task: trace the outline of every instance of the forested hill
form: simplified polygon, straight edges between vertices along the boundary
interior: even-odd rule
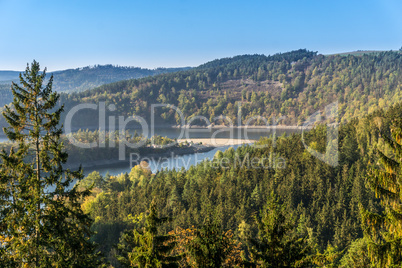
[[[190,69],[190,67],[178,68],[164,68],[150,69],[135,67],[128,67],[109,65],[97,65],[93,66],[89,66],[81,68],[71,69],[48,73],[49,75],[54,74],[53,91],[72,93],[70,92],[78,92],[94,88],[106,84],[122,80],[140,78],[144,77]],[[10,103],[12,100],[12,95],[10,89],[11,81],[19,82],[19,72],[15,71],[0,71],[0,106]]]
[[[325,56],[304,49],[271,56],[257,55],[246,55],[216,60],[186,71],[118,82],[102,86],[93,90],[65,96],[63,101],[67,103],[67,109],[81,102],[96,103],[103,100],[117,105],[116,115],[139,115],[149,119],[151,104],[160,103],[176,105],[188,120],[195,116],[204,116],[213,122],[214,116],[225,115],[237,123],[238,103],[242,102],[242,122],[258,115],[269,119],[273,116],[287,116],[281,123],[291,125],[300,124],[316,111],[335,101],[339,101],[340,118],[343,122],[355,117],[360,117],[379,108],[385,108],[401,100],[402,62],[402,53],[394,51],[356,55],[339,55]],[[159,122],[173,125],[180,123],[177,114],[172,108],[158,109]],[[93,122],[98,112],[87,110],[74,122],[79,126],[85,127],[88,121]],[[204,122],[194,120],[193,124],[203,124]],[[253,124],[263,124],[256,120]],[[223,123],[215,120],[215,124]]]

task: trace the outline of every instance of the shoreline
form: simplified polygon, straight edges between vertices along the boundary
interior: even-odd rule
[[[243,145],[253,143],[258,140],[234,139],[226,139],[196,138],[194,139],[181,139],[176,141],[180,142],[192,142],[196,145],[188,148],[178,148],[164,152],[154,152],[141,155],[141,158],[147,159],[153,158],[157,159],[164,158],[173,156],[181,156],[208,152],[213,150],[216,148],[235,145]],[[98,167],[120,167],[130,165],[130,160],[128,156],[127,158],[129,159],[123,160],[110,159],[106,160],[99,160],[91,161],[83,163],[68,163],[64,165],[64,167],[73,170],[78,169],[80,166],[84,169],[94,169]]]
[[[256,142],[258,140],[246,139],[226,138],[186,138],[184,139],[179,139],[176,141],[180,143],[184,142],[188,142],[188,143],[192,142],[195,144],[200,144],[208,146],[217,147],[229,146],[234,145],[248,144]]]
[[[181,149],[182,148],[177,148],[173,151],[159,152],[154,152],[141,155],[141,158],[145,159],[156,158],[160,159],[161,158],[171,157],[173,153],[173,155],[177,156],[190,155],[192,154],[208,152],[216,148],[215,146],[206,145],[201,147],[193,147]],[[104,160],[99,160],[91,161],[83,163],[66,163],[63,167],[73,170],[77,169],[81,166],[84,169],[93,169],[99,167],[112,167],[130,165],[130,157],[125,157],[129,159],[121,160],[112,159]]]
[[[259,130],[263,129],[270,130],[276,129],[277,130],[310,130],[315,126],[289,126],[285,125],[265,126],[236,126],[214,125],[204,126],[194,125],[190,126],[186,125],[183,126],[179,125],[171,125],[169,126],[160,126],[153,128],[156,129],[240,129]],[[73,132],[76,132],[80,130],[85,131],[85,130],[94,131],[99,130],[99,128],[92,126],[90,126],[86,128],[72,128]],[[132,130],[143,129],[140,127],[128,127],[130,128],[126,128],[126,130]],[[6,135],[4,133],[0,133],[0,138],[6,138]],[[62,134],[65,135],[65,133]]]
[[[188,126],[190,125],[185,125],[183,126],[179,125],[175,125],[170,128],[181,129],[251,129],[249,130],[256,129],[265,129],[270,130],[274,129],[281,130],[309,130],[313,128],[313,126],[294,126],[280,125],[276,125],[270,126],[272,125],[264,126],[243,126],[245,125],[240,126],[236,126],[216,125],[202,126],[196,125]]]

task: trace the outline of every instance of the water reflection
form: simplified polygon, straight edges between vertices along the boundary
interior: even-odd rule
[[[226,138],[258,140],[262,136],[269,136],[275,132],[278,137],[284,133],[288,134],[293,133],[301,133],[301,129],[288,129],[278,128],[274,130],[267,128],[247,128],[249,129],[241,128],[199,128],[184,129],[174,128],[155,128],[152,134],[152,131],[148,131],[148,137],[150,138],[153,134],[156,135],[165,136],[172,139],[199,138],[209,138],[213,137],[218,138]],[[137,134],[142,134],[142,131],[139,129],[133,129],[129,132],[133,134],[137,131]]]
[[[158,135],[174,139],[208,139],[212,137],[219,139],[227,139],[231,138],[236,139],[242,139],[257,140],[261,137],[268,137],[273,135],[273,129],[259,128],[241,129],[243,128],[225,129],[218,128],[202,129],[156,128],[153,132],[149,131],[148,136]],[[218,147],[208,152],[172,157],[167,157],[160,159],[152,158],[147,160],[153,173],[166,168],[170,170],[174,168],[177,170],[183,167],[187,170],[190,166],[201,162],[205,159],[212,159],[216,152],[219,150],[223,151],[231,147],[235,149],[242,145],[232,145],[226,146]],[[126,172],[130,172],[130,164],[126,163],[123,163],[118,165],[110,166],[88,168],[84,168],[84,174],[87,175],[96,170],[102,175],[106,175],[107,171],[111,175],[117,175]],[[277,137],[283,134],[288,135],[292,133],[300,133],[301,129],[285,129],[277,128],[275,131]],[[130,133],[142,134],[141,130],[135,129],[131,129]],[[0,142],[4,142],[8,139],[3,136],[0,136]]]
[[[179,170],[182,168],[188,169],[191,165],[195,165],[201,162],[205,159],[211,160],[215,154],[219,150],[224,151],[231,147],[235,149],[243,145],[235,145],[229,146],[218,147],[208,152],[202,153],[193,154],[181,156],[169,157],[158,159],[153,158],[147,159],[150,167],[153,173],[166,168],[170,170],[174,169]],[[126,172],[130,172],[130,164],[123,164],[123,165],[111,167],[104,167],[84,168],[84,174],[87,175],[94,171],[98,171],[101,175],[105,175],[109,172],[110,175],[118,175]]]

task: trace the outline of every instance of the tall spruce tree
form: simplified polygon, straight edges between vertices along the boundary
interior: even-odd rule
[[[221,225],[217,221],[213,221],[209,218],[206,218],[202,227],[196,230],[194,237],[187,246],[191,257],[197,265],[197,267],[210,267],[212,268],[229,267],[235,263],[227,264],[229,258],[236,249],[236,244],[232,236],[231,232],[226,232],[222,230]],[[240,266],[240,263],[236,264]]]
[[[261,218],[256,217],[259,232],[257,239],[253,238],[249,238],[250,246],[249,251],[250,250],[253,260],[258,267],[296,267],[303,264],[310,250],[306,236],[301,235],[296,232],[296,224],[291,215],[287,215],[284,207],[280,205],[277,197],[272,192],[265,206],[261,213]]]
[[[381,202],[385,209],[382,213],[375,213],[367,210],[361,206],[362,221],[362,225],[365,235],[368,239],[368,249],[372,262],[378,267],[402,267],[402,186],[402,120],[395,120],[391,130],[391,136],[386,135],[382,135],[385,145],[392,150],[392,155],[378,150],[379,165],[372,168],[367,181],[370,187],[381,200]]]
[[[117,258],[121,265],[125,267],[147,267],[151,268],[170,267],[179,267],[178,262],[183,256],[172,254],[173,250],[176,245],[175,237],[172,235],[163,235],[159,234],[158,229],[162,224],[167,222],[171,219],[167,217],[158,217],[158,213],[155,201],[152,201],[149,209],[149,213],[146,217],[145,223],[145,227],[140,230],[135,229],[126,231],[120,239],[120,243],[117,246],[120,254]]]
[[[10,126],[3,129],[8,138],[14,145],[9,152],[1,151],[0,182],[0,247],[1,251],[0,262],[0,267],[94,267],[98,265],[98,255],[94,254],[95,246],[90,240],[90,227],[92,222],[89,217],[82,212],[79,201],[90,192],[80,191],[72,184],[83,177],[81,169],[75,172],[64,169],[63,165],[67,160],[68,156],[61,141],[62,128],[59,123],[63,107],[58,107],[59,94],[52,92],[53,75],[45,86],[46,69],[41,73],[39,63],[34,61],[20,77],[20,84],[12,83],[12,91],[14,99],[11,107],[6,106],[3,115]]]

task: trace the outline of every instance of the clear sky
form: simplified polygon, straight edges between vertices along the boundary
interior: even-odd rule
[[[304,48],[324,54],[360,50],[396,50],[402,47],[402,0],[366,0],[362,1],[346,0],[292,0],[262,1],[252,0],[236,1],[216,0],[212,1],[178,0],[163,1],[149,0],[145,1],[61,0],[0,0],[0,70],[23,70],[34,58],[51,71],[97,64],[112,64],[125,66],[156,67],[196,66],[214,59],[242,54],[271,54]]]

